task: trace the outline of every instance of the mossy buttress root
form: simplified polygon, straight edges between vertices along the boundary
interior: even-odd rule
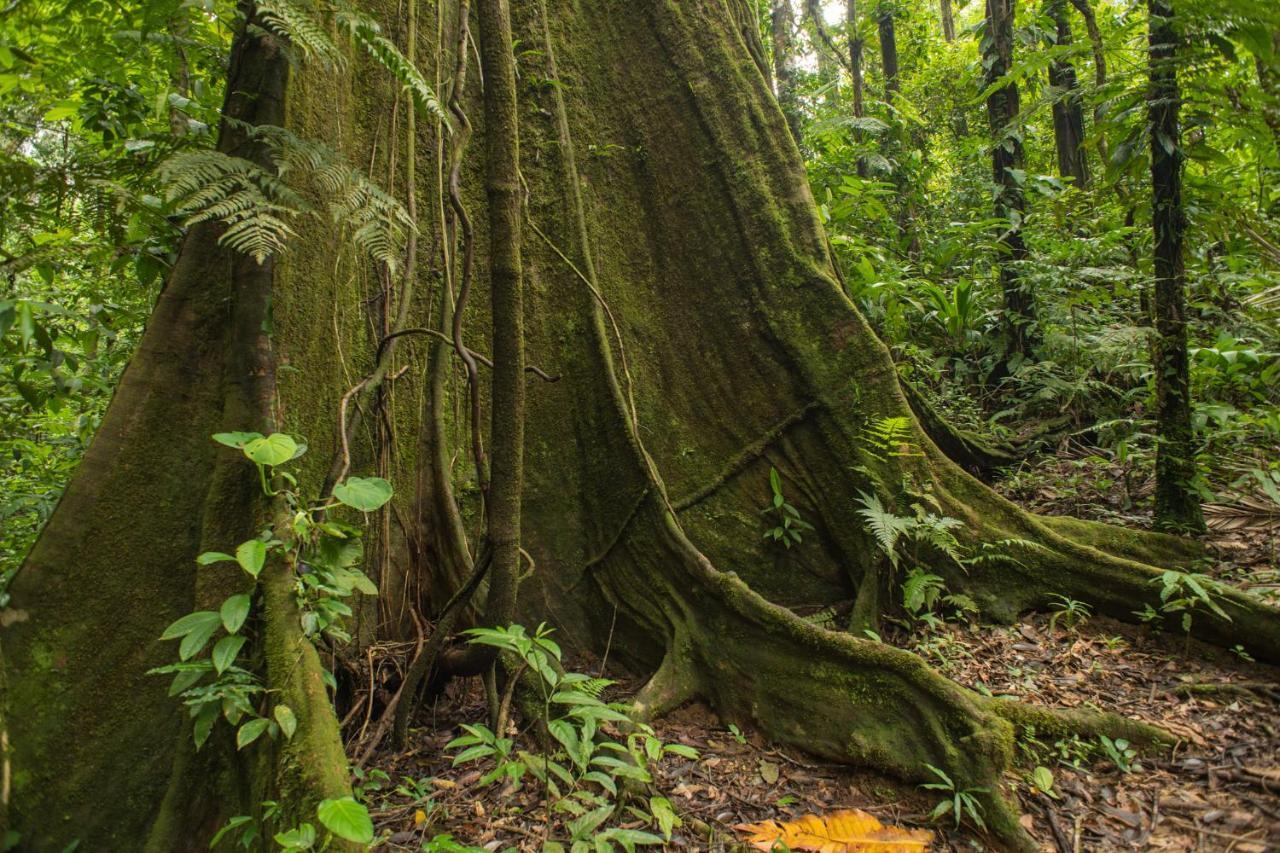
[[[1107,735],[1163,747],[1173,739],[1160,729],[1115,715],[1024,706],[982,697],[943,677],[916,655],[879,642],[821,628],[760,597],[732,572],[720,572],[692,545],[671,515],[654,501],[641,512],[650,536],[643,536],[643,547],[657,551],[664,565],[675,567],[657,587],[664,594],[636,616],[646,625],[665,632],[668,639],[661,665],[635,699],[635,712],[651,718],[693,698],[704,698],[728,720],[749,721],[769,737],[825,758],[871,768],[912,784],[937,781],[928,766],[941,768],[961,790],[978,789],[984,819],[1002,842],[1024,850],[1035,846],[1018,822],[1018,812],[1001,792],[1002,775],[1014,758],[1015,725],[1035,724],[1045,734]],[[608,594],[626,599],[640,585],[655,582],[619,571],[603,573],[597,578]]]

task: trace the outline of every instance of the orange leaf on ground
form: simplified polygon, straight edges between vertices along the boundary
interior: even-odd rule
[[[843,810],[822,816],[809,815],[787,822],[768,820],[753,824],[739,824],[733,828],[749,836],[744,842],[758,850],[771,851],[779,842],[794,851],[805,851],[813,853],[902,853],[906,851],[925,851],[929,849],[934,835],[927,830],[912,830],[884,825],[875,817],[860,810]]]

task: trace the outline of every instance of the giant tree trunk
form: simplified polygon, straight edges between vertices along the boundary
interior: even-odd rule
[[[1174,26],[1172,6],[1165,0],[1148,0],[1150,89],[1148,95],[1152,188],[1152,223],[1154,234],[1154,326],[1153,368],[1156,390],[1157,443],[1155,513],[1157,525],[1167,529],[1204,530],[1204,521],[1199,499],[1191,483],[1197,472],[1192,431],[1185,298],[1184,239],[1186,223],[1182,200],[1182,152],[1179,121],[1180,101],[1176,63],[1179,38]]]
[[[753,722],[774,739],[914,782],[929,779],[926,763],[945,769],[962,788],[982,787],[986,821],[1010,844],[1030,845],[999,785],[1013,754],[1013,721],[1034,721],[1039,731],[1152,735],[1119,717],[1040,710],[983,697],[941,677],[913,654],[802,620],[789,607],[854,599],[881,561],[856,512],[860,490],[906,501],[900,490],[927,491],[943,513],[962,520],[965,545],[1016,538],[1036,543],[1008,561],[943,571],[952,590],[969,592],[989,618],[1010,619],[1061,592],[1121,619],[1158,598],[1156,568],[1183,564],[1195,551],[1175,538],[1023,513],[947,460],[912,419],[887,351],[839,288],[797,151],[731,1],[551,0],[517,4],[513,35],[532,51],[518,89],[521,165],[527,193],[523,224],[524,314],[528,359],[562,379],[528,384],[521,539],[534,567],[519,589],[519,619],[552,622],[566,647],[602,651],[652,678],[637,698],[637,712],[655,713],[699,697],[728,719]],[[172,654],[154,640],[172,618],[225,591],[191,560],[202,548],[226,549],[260,528],[253,471],[206,438],[219,429],[278,426],[311,440],[298,472],[303,482],[321,482],[339,445],[334,416],[348,388],[371,369],[382,338],[364,320],[375,275],[320,225],[265,268],[218,249],[213,229],[193,231],[95,444],[16,582],[4,619],[5,719],[14,788],[6,819],[34,849],[57,849],[78,836],[84,849],[186,849],[228,817],[277,798],[297,820],[345,786],[337,731],[315,652],[300,636],[285,568],[264,572],[263,670],[269,687],[284,691],[301,719],[298,735],[283,747],[262,741],[237,754],[221,735],[196,754],[165,684],[143,673]],[[391,429],[360,431],[351,451],[356,472],[385,460],[398,497],[376,530],[386,562],[372,569],[394,611],[442,603],[465,577],[484,523],[469,451],[466,384],[435,338],[403,337],[378,419]],[[323,138],[380,175],[404,169],[394,88],[365,62],[338,76],[303,68],[288,80],[269,40],[239,39],[231,112],[248,120],[283,121],[299,135]],[[418,127],[421,257],[409,325],[450,330],[452,298],[444,288],[443,141],[431,127]],[[1223,593],[1233,623],[1198,617],[1195,633],[1280,660],[1280,619],[1250,597]],[[790,500],[817,529],[784,555],[761,537],[771,467],[780,471]],[[451,78],[458,27],[444,4],[418,31],[427,79]],[[866,441],[867,428],[886,418],[904,418],[912,453],[884,453]],[[468,344],[478,351],[503,322],[474,297],[464,313]],[[459,194],[473,213],[485,208],[484,169],[465,162]],[[504,276],[504,260],[478,249],[475,283],[481,295]],[[463,105],[480,126],[479,74],[469,75]],[[478,248],[487,246],[489,216],[475,215]]]
[[[1005,365],[1011,357],[1031,355],[1038,341],[1034,294],[1021,278],[1019,266],[1030,256],[1021,230],[1026,204],[1021,181],[1017,173],[1024,169],[1025,159],[1022,131],[1017,125],[1020,112],[1020,101],[1017,83],[1009,79],[992,88],[1006,77],[1013,65],[1015,0],[986,0],[986,29],[982,38],[982,60],[985,68],[984,85],[990,90],[986,102],[992,141],[991,155],[995,193],[994,216],[1001,221],[997,262],[1003,301],[1002,315],[1006,353]]]

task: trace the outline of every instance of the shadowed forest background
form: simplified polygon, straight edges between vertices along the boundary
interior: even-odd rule
[[[1280,13],[1266,0],[600,0],[379,0],[375,2],[10,0],[0,12],[0,815],[4,850],[196,849],[629,850],[640,847],[795,849],[1268,849],[1279,841],[1280,469]]]

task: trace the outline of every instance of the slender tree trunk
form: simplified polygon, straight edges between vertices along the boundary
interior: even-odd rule
[[[1152,361],[1155,376],[1158,440],[1156,462],[1156,498],[1155,515],[1157,526],[1168,529],[1204,530],[1204,522],[1200,504],[1191,482],[1197,474],[1192,430],[1185,302],[1184,240],[1186,222],[1182,199],[1182,151],[1180,145],[1180,94],[1177,78],[1178,40],[1170,0],[1148,0],[1149,24],[1149,106],[1155,273],[1154,300],[1155,342]]]
[[[847,0],[845,20],[848,38],[849,61],[853,96],[851,100],[854,118],[861,118],[865,115],[864,96],[863,55],[864,45],[859,26],[859,19],[857,9],[857,0]]]
[[[491,460],[490,491],[487,497],[488,535],[492,549],[492,564],[484,621],[491,625],[507,624],[514,619],[520,559],[525,413],[525,362],[522,265],[521,260],[522,218],[515,69],[512,29],[508,0],[477,0],[481,57],[485,74],[484,95],[486,158],[486,187],[488,199],[493,339],[493,375],[491,417]]]
[[[1088,165],[1084,143],[1085,130],[1082,99],[1074,66],[1069,59],[1059,58],[1050,63],[1048,73],[1050,86],[1055,90],[1052,109],[1057,157],[1060,177],[1073,179],[1077,188],[1087,188],[1089,181]],[[1056,27],[1056,46],[1063,47],[1072,45],[1072,33],[1067,15],[1066,0],[1048,0],[1048,11]]]
[[[776,95],[792,135],[798,146],[801,142],[803,125],[796,88],[795,49],[794,43],[795,15],[791,0],[773,0],[771,20],[773,47],[773,66]]]
[[[852,94],[852,110],[855,120],[863,118],[865,114],[864,97],[863,54],[864,46],[857,9],[857,0],[846,0],[846,9],[845,22],[847,35]],[[857,171],[860,177],[867,178],[867,168],[865,158],[859,157],[857,164]],[[855,128],[853,136],[856,142],[862,142],[864,135],[861,129]]]
[[[882,67],[884,76],[885,100],[892,106],[900,91],[899,68],[894,17],[895,6],[893,0],[881,0],[877,12],[877,19]]]
[[[1038,342],[1034,295],[1021,279],[1018,267],[1029,255],[1022,233],[1022,222],[1026,206],[1021,180],[1025,157],[1021,130],[1017,125],[1020,108],[1019,93],[1016,83],[1008,81],[990,93],[986,103],[992,139],[992,165],[995,188],[994,215],[1002,221],[997,262],[1003,299],[1003,318],[1006,359],[1031,356]],[[1013,66],[1013,35],[1015,0],[986,0],[986,29],[982,43],[983,62],[986,67],[984,85],[989,87],[1005,76]]]
[[[951,0],[939,0],[940,4],[940,15],[943,38],[945,42],[950,43],[954,42],[956,36],[953,12]]]
[[[1280,62],[1280,31],[1272,34],[1272,56],[1270,62],[1259,56],[1255,58],[1255,66],[1260,89],[1264,97],[1262,112],[1265,122],[1271,130],[1278,157],[1280,154],[1280,72],[1277,68],[1277,62]]]

